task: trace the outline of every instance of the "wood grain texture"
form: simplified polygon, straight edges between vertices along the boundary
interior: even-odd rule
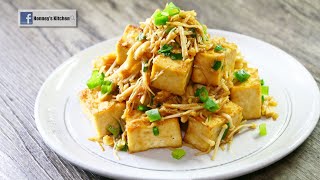
[[[99,0],[95,1],[33,0],[28,1],[16,0],[1,0],[0,5],[0,132],[0,179],[107,179],[74,166],[51,151],[43,142],[35,126],[33,111],[36,95],[41,85],[53,70],[74,54],[90,46],[122,33],[126,25],[143,21],[152,14],[155,9],[164,6],[165,1],[148,1],[144,0],[124,1],[111,0],[107,1]],[[297,58],[312,74],[319,86],[320,78],[320,1],[314,0],[285,0],[281,1],[273,0],[218,0],[214,1],[204,0],[196,1],[173,1],[183,9],[195,9],[198,13],[199,20],[211,28],[226,30],[248,35],[270,43],[282,49]],[[320,127],[319,123],[309,138],[295,151],[281,160],[259,171],[240,177],[240,179],[317,179],[320,175],[319,171],[320,167]],[[78,9],[78,28],[19,28],[17,24],[17,9],[69,9]]]

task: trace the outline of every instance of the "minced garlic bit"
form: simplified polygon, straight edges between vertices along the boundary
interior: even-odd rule
[[[273,120],[276,120],[277,119],[279,115],[274,111],[274,107],[277,106],[277,103],[272,96],[264,95],[264,101],[262,105],[262,116],[266,116],[264,117],[268,118],[272,117]]]

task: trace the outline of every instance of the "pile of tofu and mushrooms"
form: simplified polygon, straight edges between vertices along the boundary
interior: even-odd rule
[[[210,38],[205,26],[195,20],[195,11],[183,11],[179,9],[179,14],[168,14],[167,21],[162,25],[155,21],[158,16],[163,19],[164,10],[148,19],[139,26],[128,25],[123,34],[116,45],[116,51],[101,57],[93,61],[93,70],[91,78],[87,82],[88,87],[80,92],[80,100],[84,111],[92,122],[98,135],[90,139],[106,145],[112,146],[117,150],[127,151],[131,153],[143,151],[154,148],[170,147],[174,148],[182,146],[184,142],[203,152],[217,151],[220,145],[226,144],[232,141],[234,135],[243,127],[255,128],[255,124],[245,122],[265,116],[276,119],[277,115],[272,109],[276,104],[272,97],[261,90],[265,87],[261,82],[257,69],[249,67],[235,44],[231,43],[220,37]]]

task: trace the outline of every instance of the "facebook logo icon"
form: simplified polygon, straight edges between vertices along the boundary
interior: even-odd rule
[[[29,25],[33,24],[33,13],[31,12],[20,12],[20,24],[24,24],[28,25],[31,24]]]

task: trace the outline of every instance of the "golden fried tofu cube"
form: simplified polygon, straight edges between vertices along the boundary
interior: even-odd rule
[[[111,133],[107,130],[109,126],[111,126],[115,128],[120,128],[119,121],[118,121],[121,117],[125,108],[125,103],[111,102],[106,101],[100,102],[98,96],[99,91],[95,90],[92,90],[86,89],[80,92],[80,101],[84,112],[93,123],[97,134],[97,138],[102,138],[106,135],[108,135]]]
[[[189,119],[188,123],[188,127],[184,137],[184,141],[192,145],[199,150],[204,152],[208,150],[210,147],[208,140],[212,141],[216,141],[217,138],[221,130],[223,125],[229,122],[225,117],[218,115],[214,115],[210,117],[206,121],[200,120],[195,120]],[[242,118],[242,108],[238,105],[230,101],[223,106],[219,112],[227,114],[231,117],[232,121],[233,126],[239,126],[241,122]]]
[[[182,95],[185,93],[186,87],[190,79],[193,61],[191,59],[183,60],[173,60],[169,57],[164,56],[162,55],[158,55],[153,61],[153,63],[151,75],[151,86],[163,90],[165,90],[177,95]]]
[[[105,70],[109,69],[110,67],[114,62],[116,58],[116,52],[112,52],[108,54],[100,57],[97,60],[96,58],[93,62],[93,66],[95,70],[96,69],[100,70],[100,68],[104,67]]]
[[[236,50],[235,48],[226,48],[226,49],[220,52],[216,52],[213,50],[205,52],[198,53],[195,57],[192,76],[192,80],[193,82],[202,84],[215,86],[220,85],[220,83],[224,73],[227,72],[231,76],[234,69]],[[216,70],[213,68],[215,63],[218,63],[221,62],[221,66],[217,69]]]
[[[192,145],[199,150],[204,152],[208,150],[211,146],[210,147],[209,141],[216,141],[217,138],[221,130],[223,125],[226,124],[227,120],[226,119],[222,117],[217,115],[213,115],[205,121],[189,119],[188,122],[188,127],[184,137],[184,141],[187,143]]]
[[[239,126],[243,118],[242,111],[242,107],[241,107],[235,103],[231,101],[230,101],[224,105],[219,112],[224,113],[230,116],[232,120],[232,122],[235,127]]]
[[[192,82],[208,85],[218,85],[220,82],[223,74],[222,67],[224,63],[225,55],[224,53],[216,53],[213,51],[209,51],[211,52],[206,52],[198,53],[195,57],[193,70],[192,77]],[[212,67],[216,61],[220,61],[221,62],[221,66],[218,70],[214,70]]]
[[[242,83],[240,82],[236,82],[231,90],[231,100],[243,108],[243,118],[246,119],[253,119],[260,118],[261,116],[261,102],[262,104],[261,95],[261,88],[260,79],[258,73],[258,69],[252,68],[247,68],[246,70],[250,75],[249,79],[246,81]]]
[[[136,152],[143,151],[154,148],[173,147],[178,147],[182,146],[182,140],[179,122],[177,117],[170,119],[162,120],[151,123],[147,120],[134,120],[131,122],[127,122],[127,140],[129,152],[132,153]],[[153,132],[153,127],[155,126],[159,129],[159,133],[156,137]]]
[[[121,38],[118,42],[116,46],[117,57],[116,60],[117,64],[120,65],[124,63],[127,57],[127,53],[128,51],[137,40],[138,35],[142,32],[142,29],[136,26],[132,25],[128,25],[125,29],[125,30],[122,37]]]

